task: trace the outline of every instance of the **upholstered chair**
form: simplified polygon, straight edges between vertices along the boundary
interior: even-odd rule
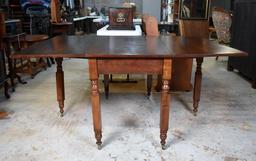
[[[230,42],[230,29],[232,22],[231,14],[223,9],[219,8],[213,8],[212,12],[212,16],[213,22],[217,35],[217,36],[219,43],[229,44]]]

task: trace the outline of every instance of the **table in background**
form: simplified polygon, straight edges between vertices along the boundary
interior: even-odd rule
[[[142,35],[142,31],[140,26],[139,25],[135,25],[135,30],[110,30],[106,29],[110,26],[108,25],[107,25],[102,28],[98,30],[97,31],[97,36],[140,36]]]
[[[197,105],[197,109],[200,98],[202,75],[201,67],[203,62],[203,57],[230,56],[246,56],[247,54],[243,52],[226,46],[220,45],[216,42],[210,41],[206,39],[184,38],[176,36],[144,37],[145,36],[131,37],[122,37],[94,36],[90,36],[58,36],[44,42],[43,41],[11,56],[14,58],[33,57],[37,58],[48,57],[55,57],[57,64],[56,80],[57,92],[57,97],[61,114],[63,115],[65,94],[64,89],[64,72],[62,66],[63,58],[84,58],[89,59],[89,75],[91,82],[91,96],[94,130],[97,145],[100,147],[102,143],[102,128],[100,102],[98,80],[100,74],[119,73],[161,74],[163,75],[160,111],[160,136],[162,148],[165,149],[169,119],[169,104],[170,100],[169,85],[169,81],[171,77],[172,59],[176,59],[195,58],[197,63],[194,86],[193,99],[193,104]]]

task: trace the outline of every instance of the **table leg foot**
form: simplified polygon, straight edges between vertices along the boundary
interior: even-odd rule
[[[97,145],[97,149],[100,150],[102,149],[102,145]]]
[[[166,144],[162,144],[162,146],[161,144],[162,150],[166,150],[167,148]]]
[[[63,117],[64,115],[64,102],[59,102],[60,116]]]
[[[196,116],[196,115],[198,111],[199,102],[195,101],[193,104],[193,112],[195,116]]]
[[[166,142],[167,134],[165,133],[161,133],[160,135],[161,143],[160,141],[162,149],[163,150],[167,149],[166,148]]]
[[[95,134],[96,142],[98,149],[99,150],[101,150],[102,146],[102,140],[101,142],[102,136],[102,132],[98,130],[95,130]]]

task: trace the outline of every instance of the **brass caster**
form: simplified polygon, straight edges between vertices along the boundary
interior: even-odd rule
[[[102,149],[102,145],[100,144],[98,144],[97,147],[98,150],[101,150]]]
[[[193,112],[193,115],[196,116],[197,116],[197,112]]]
[[[167,148],[166,144],[162,144],[161,147],[162,145],[162,150],[166,150]]]
[[[62,111],[60,114],[60,117],[63,117],[64,115],[64,113]]]

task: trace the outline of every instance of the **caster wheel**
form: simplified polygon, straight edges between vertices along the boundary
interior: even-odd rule
[[[63,117],[64,115],[64,113],[60,113],[60,117]]]

